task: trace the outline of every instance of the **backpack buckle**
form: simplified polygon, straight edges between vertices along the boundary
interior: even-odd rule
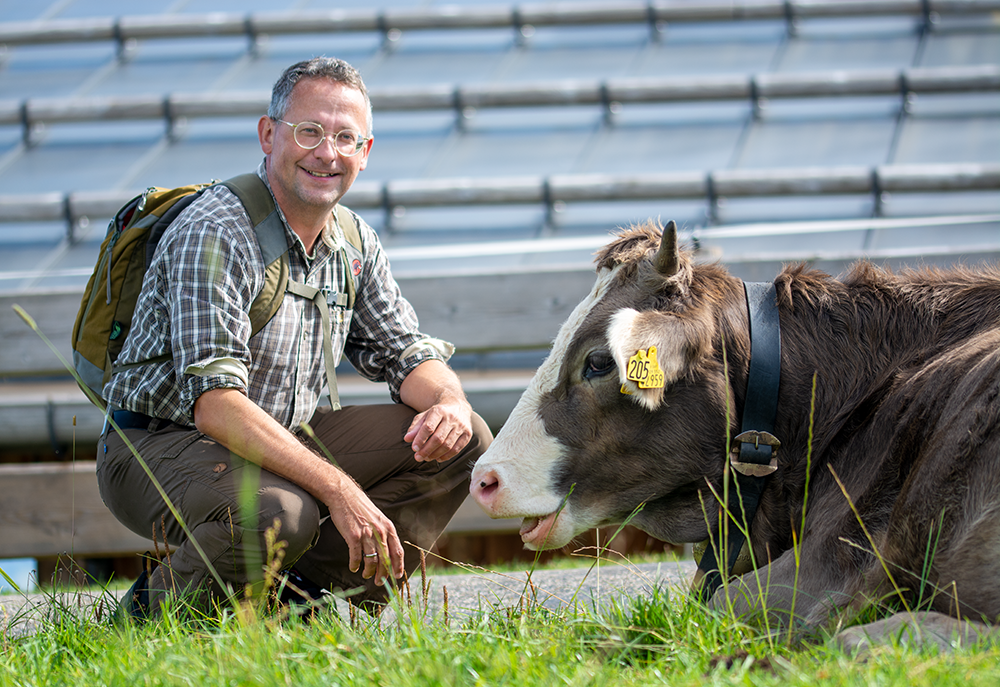
[[[348,304],[348,294],[340,292],[324,289],[326,295],[327,305],[346,308]]]
[[[141,195],[136,207],[136,211],[141,213],[144,209],[146,205],[147,199],[149,194],[156,191],[156,187],[147,187]]]

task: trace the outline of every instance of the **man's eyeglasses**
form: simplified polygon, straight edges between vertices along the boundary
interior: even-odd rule
[[[346,129],[335,134],[327,134],[321,124],[310,122],[301,122],[297,124],[275,118],[275,121],[291,126],[293,130],[293,137],[297,145],[304,149],[311,150],[320,146],[325,139],[330,139],[337,153],[344,157],[351,157],[359,153],[369,139],[352,130]]]

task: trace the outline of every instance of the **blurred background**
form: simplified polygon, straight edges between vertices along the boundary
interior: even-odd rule
[[[59,553],[95,578],[134,573],[134,553],[151,545],[117,527],[96,494],[92,462],[102,414],[87,403],[54,352],[12,310],[22,305],[61,354],[69,358],[70,328],[110,217],[121,204],[147,186],[169,187],[250,172],[261,160],[255,122],[266,110],[271,84],[287,65],[319,54],[344,58],[362,72],[375,107],[375,142],[368,168],[344,201],[378,230],[402,287],[419,312],[423,330],[458,344],[455,361],[475,408],[498,430],[541,360],[557,328],[593,283],[592,255],[618,227],[653,219],[677,221],[683,240],[701,261],[721,261],[742,279],[769,280],[784,262],[804,261],[835,274],[863,256],[891,267],[995,262],[1000,252],[1000,0],[771,0],[506,2],[501,1],[147,0],[0,0],[0,526],[0,568],[51,580]],[[517,523],[487,520],[474,508],[462,508],[441,545],[442,555],[484,563],[520,556]],[[341,366],[341,395],[348,404],[384,400],[388,395]],[[664,544],[627,531],[620,540],[623,551],[663,550]]]

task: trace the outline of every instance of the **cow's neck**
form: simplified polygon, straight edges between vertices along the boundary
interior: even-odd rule
[[[781,301],[783,364],[777,429],[783,445],[779,464],[788,469],[811,456],[811,471],[828,474],[828,465],[850,457],[830,452],[837,447],[844,428],[865,419],[879,406],[901,373],[935,356],[950,345],[997,326],[994,303],[1000,301],[1000,282],[983,279],[976,281],[937,278],[934,274],[893,276],[862,266],[840,279],[785,272],[776,279]],[[785,484],[784,494],[798,493],[803,484]]]

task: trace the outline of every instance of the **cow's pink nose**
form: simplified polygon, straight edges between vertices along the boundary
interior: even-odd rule
[[[497,494],[500,489],[500,479],[496,472],[490,470],[482,474],[476,475],[470,489],[473,496],[480,505],[488,511],[492,510]]]

